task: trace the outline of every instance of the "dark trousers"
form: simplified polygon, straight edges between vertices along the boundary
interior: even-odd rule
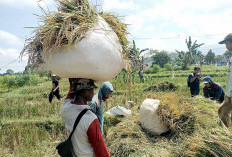
[[[190,87],[191,96],[193,97],[199,94],[200,90],[200,88],[192,88]]]
[[[56,96],[59,101],[61,97],[61,95],[60,97],[59,91],[53,92],[52,90],[49,95],[49,102],[51,103],[53,99],[54,95]]]
[[[140,83],[144,83],[144,81],[143,76],[140,76]]]

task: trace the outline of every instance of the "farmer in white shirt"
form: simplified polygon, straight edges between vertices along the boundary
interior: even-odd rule
[[[231,122],[232,106],[232,70],[231,61],[232,61],[230,58],[230,64],[228,74],[226,90],[225,99],[223,103],[219,108],[218,113],[220,118],[225,125],[225,126],[229,127]],[[219,44],[225,44],[227,49],[230,51],[232,51],[232,32],[225,37],[223,41],[219,42]]]
[[[101,133],[98,118],[93,112],[89,110],[85,114],[82,118],[77,126],[71,139],[73,147],[73,157],[108,157],[110,156]],[[94,94],[94,89],[96,87],[93,81],[88,79],[73,79],[69,79],[70,83],[70,89],[68,95],[65,100],[62,107],[61,111],[62,119],[65,124],[66,129],[70,132],[72,131],[75,120],[82,110],[91,108],[87,104],[88,101],[91,101]]]

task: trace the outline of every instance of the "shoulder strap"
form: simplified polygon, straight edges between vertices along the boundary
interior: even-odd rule
[[[71,141],[71,138],[79,122],[84,114],[89,110],[91,109],[85,109],[81,111],[79,115],[78,115],[74,124],[73,129],[68,138],[69,141]]]

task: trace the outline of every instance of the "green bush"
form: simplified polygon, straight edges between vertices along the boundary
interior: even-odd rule
[[[153,70],[152,73],[156,73],[160,71],[161,69],[159,65],[155,64],[153,64],[152,67]]]
[[[146,74],[151,74],[152,72],[152,68],[149,68],[144,71]]]
[[[152,66],[144,71],[146,74],[153,74],[158,72],[162,70],[161,69],[159,65],[155,64],[152,65]]]
[[[172,71],[172,65],[169,63],[168,63],[164,65],[164,69],[167,71]]]
[[[37,85],[44,82],[44,79],[38,76],[40,75],[36,74],[26,74],[24,75],[18,75],[4,76],[0,77],[0,80],[1,88],[8,88],[8,90],[12,88],[21,87],[25,85]]]

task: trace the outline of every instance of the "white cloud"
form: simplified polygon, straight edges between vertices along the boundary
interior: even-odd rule
[[[0,30],[0,41],[1,45],[16,46],[23,45],[23,39],[18,38],[18,37],[13,34],[10,33],[3,30]]]
[[[128,28],[130,29],[130,33],[134,36],[137,36],[139,32],[139,30],[143,29],[143,25],[145,21],[145,20],[142,16],[138,15],[130,15],[125,18],[125,23],[129,25]]]
[[[104,0],[103,8],[106,10],[115,9],[139,9],[140,7],[139,5],[134,3],[132,0],[127,1],[123,0],[125,1],[119,0]]]
[[[0,47],[0,73],[2,73],[6,72],[7,69],[11,69],[15,71],[16,72],[22,72],[25,68],[25,67],[27,64],[28,57],[22,57],[24,58],[19,57],[20,53],[21,52],[17,49],[8,48],[10,49],[4,49]]]
[[[153,25],[149,25],[145,27],[144,30],[145,31],[150,32],[155,30],[155,26]]]
[[[0,54],[6,56],[12,57],[16,58],[20,56],[20,51],[17,49],[10,48],[8,49],[4,49],[0,47]]]
[[[38,5],[38,3],[43,7],[47,6],[51,4],[53,0],[0,0],[0,5],[4,5],[16,8],[30,7],[34,7]]]
[[[198,43],[205,43],[206,46],[201,47],[206,50],[211,46],[220,51],[224,51],[222,48],[217,46],[218,41],[222,40],[225,35],[232,32],[232,10],[228,7],[232,5],[232,0],[224,0],[223,2],[220,0],[203,0],[205,1],[197,0],[180,0],[176,1],[170,0],[165,0],[160,3],[156,3],[156,5],[148,5],[152,2],[147,1],[146,4],[148,7],[144,10],[140,10],[133,16],[135,20],[143,19],[143,24],[139,24],[139,22],[135,22],[128,28],[132,35],[137,34],[140,32],[139,36],[144,38],[153,36],[153,38],[148,40],[137,42],[142,47],[148,47],[169,50],[181,49],[184,50],[186,46],[184,39],[188,36],[196,36],[192,39],[198,40]],[[160,38],[171,37],[180,35],[181,39],[165,40],[156,38]],[[203,36],[205,35],[212,35],[214,36],[198,37],[197,36]],[[170,32],[172,34],[167,34],[166,32]],[[147,24],[147,27],[142,27]],[[151,25],[155,28],[150,27]]]

